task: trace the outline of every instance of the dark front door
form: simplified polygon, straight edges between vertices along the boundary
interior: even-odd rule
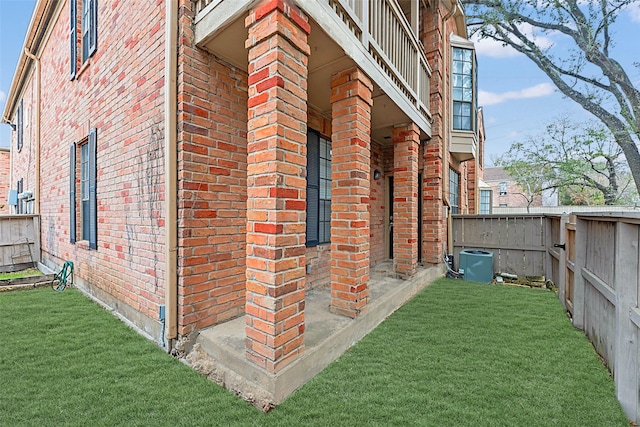
[[[389,240],[388,238],[389,246],[389,259],[393,259],[394,255],[393,250],[394,246],[393,229],[394,205],[394,183],[393,176],[390,176],[389,179],[388,203],[389,209],[388,208],[389,218]]]
[[[422,179],[422,175],[420,172],[418,175],[418,216],[417,220],[418,222],[417,226],[418,232],[418,262],[421,263],[422,261],[422,222],[423,224],[422,216],[423,204]]]

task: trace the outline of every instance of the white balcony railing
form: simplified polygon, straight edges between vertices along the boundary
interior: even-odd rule
[[[196,3],[196,14],[200,13],[202,11],[210,4],[218,0],[197,0]]]
[[[430,93],[429,86],[431,71],[421,44],[409,25],[396,0],[326,0],[331,7],[363,45],[384,72],[424,115],[428,116],[429,97]]]
[[[421,44],[396,0],[296,0],[301,7],[310,6],[309,2],[323,2],[330,8],[362,45],[371,58],[389,79],[416,109],[425,117],[429,117],[429,100],[430,92],[429,85],[431,70],[428,64]],[[197,0],[195,4],[196,8],[196,22],[203,15],[225,1],[240,1],[238,0]]]

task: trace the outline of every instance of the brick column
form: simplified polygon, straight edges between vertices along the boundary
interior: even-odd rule
[[[432,71],[430,82],[430,103],[429,108],[433,118],[432,127],[432,138],[424,145],[423,194],[422,262],[426,265],[438,265],[443,263],[443,248],[446,244],[446,228],[447,220],[444,214],[444,202],[443,198],[444,180],[448,180],[448,170],[446,170],[448,147],[446,142],[449,135],[449,107],[451,100],[448,78],[449,72],[445,53],[449,47],[448,38],[443,36],[452,32],[453,19],[446,23],[442,19],[447,12],[443,8],[443,3],[432,3],[422,15],[423,21],[420,27],[423,31],[422,40]]]
[[[307,38],[310,28],[307,18],[291,2],[280,0],[265,0],[253,9],[246,20],[248,35],[246,46],[249,50],[248,81],[249,85],[248,114],[247,218],[246,301],[246,349],[248,358],[271,372],[276,372],[297,358],[303,351],[305,291],[306,160],[307,72],[309,49]]]
[[[394,271],[403,278],[407,278],[415,274],[418,261],[418,164],[419,130],[417,125],[413,124],[393,128],[394,157],[394,205],[393,210],[394,214],[393,229],[394,263]]]
[[[446,219],[443,214],[444,202],[442,198],[443,184],[443,164],[442,153],[443,149],[438,139],[434,138],[427,143],[424,150],[423,195],[423,263],[430,265],[437,265],[443,263],[443,247],[446,243],[445,237],[446,231]],[[446,177],[448,180],[448,170]]]
[[[370,229],[369,199],[370,193],[370,133],[372,100],[371,96],[372,84],[369,78],[356,67],[333,75],[331,85],[332,119],[332,199],[331,210],[332,214],[331,229],[331,311],[354,318],[365,309],[369,293],[368,286],[369,277]]]

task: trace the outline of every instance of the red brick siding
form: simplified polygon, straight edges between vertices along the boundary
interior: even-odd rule
[[[330,245],[329,243],[306,248],[305,255],[306,265],[310,265],[310,272],[306,277],[306,289],[308,290],[316,288],[327,287],[330,283],[330,268],[331,252]]]
[[[36,128],[35,124],[36,106],[36,91],[35,74],[32,73],[21,95],[23,103],[23,145],[19,152],[17,148],[17,131],[11,131],[13,162],[13,168],[12,181],[9,186],[13,189],[17,189],[17,183],[21,178],[23,181],[23,191],[35,191],[36,182],[35,178],[36,160]],[[17,125],[17,114],[11,121]],[[11,212],[14,212],[13,207]]]
[[[384,163],[383,150],[382,146],[372,140],[371,145],[371,166],[370,170],[371,182],[370,187],[371,191],[370,198],[370,265],[373,266],[386,259],[385,250],[385,220],[386,214],[385,212],[386,204],[385,181],[388,175],[385,171]],[[381,177],[377,180],[373,179],[375,169],[381,171]]]
[[[310,266],[311,271],[306,277],[306,289],[313,289],[328,286],[330,283],[330,266],[331,254],[330,245],[329,243],[306,248],[305,256],[306,264]],[[326,138],[331,138],[331,120],[323,116],[320,112],[308,107],[307,118],[308,128],[316,131]]]
[[[430,108],[433,119],[432,126],[432,137],[424,146],[423,192],[423,241],[422,250],[423,262],[428,265],[443,263],[443,252],[447,246],[447,220],[443,209],[445,205],[443,195],[449,198],[449,169],[451,168],[460,174],[460,198],[459,203],[460,213],[468,213],[475,210],[476,197],[475,190],[478,175],[470,164],[475,160],[459,163],[450,155],[448,143],[451,123],[450,112],[451,99],[450,88],[450,55],[449,34],[457,32],[454,19],[450,18],[447,22],[443,22],[443,18],[449,11],[442,2],[434,2],[427,8],[421,8],[421,34],[427,58],[432,70]]]
[[[477,183],[477,170],[476,166],[477,162],[475,159],[467,162],[468,172],[467,170],[468,178],[467,184],[468,204],[468,214],[475,214],[479,209],[479,194],[476,187]]]
[[[385,215],[386,202],[385,184],[387,177],[393,174],[393,147],[389,143],[386,152],[381,144],[371,141],[371,163],[370,174],[371,178],[370,213],[370,265],[373,266],[387,259],[386,246]],[[311,273],[307,275],[307,290],[328,285],[330,281],[329,269],[331,252],[329,244],[314,246],[306,249],[306,263],[311,266]],[[309,109],[308,116],[308,127],[318,131],[324,136],[330,138],[331,132],[331,121],[323,117],[319,112]],[[376,169],[380,170],[382,176],[377,181],[372,178]]]
[[[9,214],[8,195],[9,189],[11,188],[10,177],[10,153],[9,149],[0,148],[0,214]]]
[[[51,34],[41,56],[42,81],[41,150],[41,221],[43,258],[49,263],[59,265],[65,260],[74,261],[76,277],[102,290],[151,319],[157,319],[160,304],[164,304],[164,203],[163,118],[164,60],[164,1],[135,0],[128,2],[98,2],[98,50],[72,82],[69,78],[69,3],[65,2],[54,22]],[[89,250],[87,242],[69,243],[69,146],[87,136],[91,128],[97,128],[97,184],[98,250]],[[22,157],[34,146],[32,137],[15,161],[16,178],[25,173],[20,169],[27,163],[31,169],[35,165]]]
[[[527,198],[522,194],[526,194],[519,185],[514,181],[509,179],[502,181],[492,181],[486,183],[490,186],[493,193],[493,198],[492,203],[493,207],[499,207],[502,205],[508,207],[527,207]],[[531,205],[531,207],[542,207],[542,196],[535,196]],[[507,182],[507,195],[500,195],[500,182]]]
[[[243,314],[245,301],[246,210],[247,196],[247,73],[223,63],[212,55],[194,46],[191,1],[182,0],[180,10],[180,36],[178,96],[178,259],[178,334],[184,335]]]
[[[433,119],[432,126],[432,136],[423,149],[424,160],[423,181],[423,202],[422,259],[424,264],[431,265],[442,263],[442,249],[446,236],[445,219],[443,213],[444,174],[448,177],[448,169],[446,160],[447,148],[445,144],[446,136],[443,120],[446,98],[444,92],[444,80],[448,71],[447,67],[443,62],[444,47],[442,41],[442,35],[445,31],[440,17],[442,13],[436,5],[428,8],[421,8],[422,14],[421,37],[424,45],[427,58],[432,70],[430,85],[430,110]]]

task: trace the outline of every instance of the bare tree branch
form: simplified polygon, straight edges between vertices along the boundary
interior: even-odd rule
[[[584,2],[576,0],[500,0],[463,0],[473,33],[480,37],[493,39],[525,55],[547,75],[559,91],[599,119],[607,128],[624,154],[637,189],[640,189],[640,152],[638,148],[640,141],[640,90],[633,83],[628,73],[615,58],[611,57],[612,33],[611,29],[621,11],[631,4],[637,4],[640,0],[601,0],[597,2]],[[564,42],[562,51],[554,46],[542,47],[536,43],[536,34],[563,37],[574,45],[574,49],[566,49]]]

